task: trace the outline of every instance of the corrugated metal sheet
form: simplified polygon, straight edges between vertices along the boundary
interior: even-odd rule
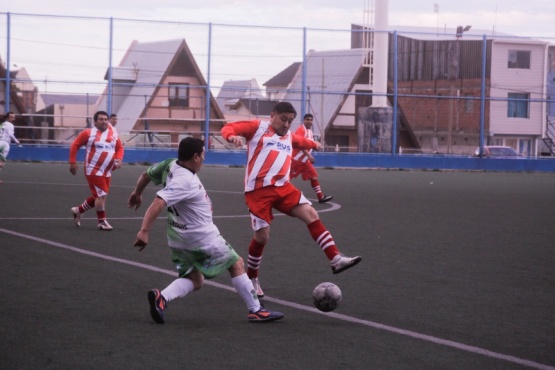
[[[483,41],[473,40],[444,40],[440,41],[420,40],[402,36],[398,36],[397,44],[398,66],[398,80],[402,81],[411,80],[424,80],[474,78],[481,78]],[[390,35],[389,46],[390,54],[388,62],[388,79],[393,81],[393,68],[394,64],[393,53],[393,37]],[[491,62],[491,40],[488,40],[486,50],[486,78],[489,78],[489,74]]]

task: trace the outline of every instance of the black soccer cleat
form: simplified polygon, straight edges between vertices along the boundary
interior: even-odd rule
[[[261,307],[258,311],[254,312],[250,311],[248,315],[248,321],[251,322],[266,322],[278,320],[283,318],[284,314],[280,312],[274,311],[269,310],[261,306]]]
[[[325,195],[322,199],[319,199],[319,203],[325,203],[333,199],[333,196],[329,195]]]
[[[150,306],[150,313],[152,318],[156,323],[160,324],[164,324],[164,313],[166,306],[166,301],[158,289],[153,289],[148,292],[148,299]]]

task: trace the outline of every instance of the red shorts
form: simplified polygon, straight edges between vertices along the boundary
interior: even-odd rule
[[[89,176],[85,175],[90,188],[92,194],[94,198],[102,197],[107,195],[109,191],[111,177],[97,176]]]
[[[289,182],[282,187],[268,186],[245,193],[245,199],[251,216],[253,229],[257,230],[264,227],[269,226],[273,218],[272,207],[285,214],[289,215],[292,209],[297,205],[306,203],[311,204],[301,192]]]
[[[292,160],[291,163],[290,177],[293,179],[301,175],[304,181],[317,178],[317,173],[314,167],[310,161],[303,162]]]

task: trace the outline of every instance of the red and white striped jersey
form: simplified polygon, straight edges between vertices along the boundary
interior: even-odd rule
[[[226,140],[233,135],[245,137],[247,141],[247,151],[248,157],[245,178],[245,192],[272,185],[275,186],[282,186],[289,182],[290,178],[291,155],[294,147],[298,147],[304,149],[311,149],[316,147],[314,142],[307,140],[300,136],[294,135],[289,131],[283,137],[276,134],[271,125],[269,120],[254,120],[252,121],[242,121],[226,124],[221,131],[222,135]]]
[[[308,129],[303,125],[305,124],[301,124],[297,129],[295,133],[295,134],[311,140],[313,140],[313,133],[312,129]],[[308,161],[308,157],[302,150],[298,149],[294,149],[293,152],[293,159],[304,163]],[[311,149],[307,151],[311,154],[312,150],[313,149]]]
[[[75,163],[77,158],[77,152],[81,146],[86,146],[85,165],[85,174],[88,175],[110,177],[115,159],[122,159],[124,151],[121,141],[111,125],[108,125],[108,128],[102,132],[95,127],[82,131],[73,142],[70,148],[70,163]]]

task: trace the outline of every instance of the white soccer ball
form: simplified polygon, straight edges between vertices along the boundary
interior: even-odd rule
[[[326,312],[335,310],[338,306],[342,299],[342,294],[340,288],[336,285],[330,282],[323,282],[314,288],[313,293],[313,302],[315,307],[321,311]]]

